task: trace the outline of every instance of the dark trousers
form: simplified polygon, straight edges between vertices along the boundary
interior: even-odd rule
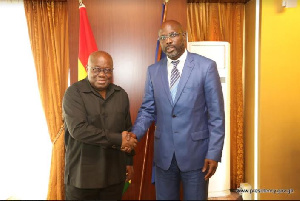
[[[114,185],[109,186],[105,188],[91,189],[87,189],[77,188],[73,186],[69,185],[65,185],[65,192],[66,200],[121,200],[122,198],[122,193],[124,186],[125,181],[124,183],[123,181],[122,183]]]
[[[182,172],[177,165],[176,159],[174,154],[169,170],[164,170],[156,166],[155,173],[156,200],[180,200],[180,183],[182,183],[183,189],[183,200],[208,200],[208,181],[205,181],[204,177],[207,172],[203,173],[201,169],[191,171],[187,172]]]

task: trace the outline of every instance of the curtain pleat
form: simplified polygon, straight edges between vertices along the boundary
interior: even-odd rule
[[[230,177],[231,179],[231,188],[235,189],[239,187],[240,183],[244,182],[244,153],[243,130],[243,82],[242,78],[243,60],[243,37],[244,15],[244,11],[245,5],[238,3],[188,3],[187,10],[187,27],[189,39],[190,42],[197,41],[226,41],[230,43],[231,54],[230,52],[231,69],[230,73],[231,79],[231,85],[230,90],[231,94],[230,105],[230,121],[231,131],[230,135],[231,173]]]
[[[50,138],[53,145],[52,152],[51,165],[47,200],[61,200],[65,199],[64,192],[64,135],[62,116],[62,99],[65,91],[68,86],[69,54],[68,37],[68,21],[67,2],[49,0],[45,1],[41,0],[24,0],[24,4],[29,34],[35,65],[40,95],[48,127]]]

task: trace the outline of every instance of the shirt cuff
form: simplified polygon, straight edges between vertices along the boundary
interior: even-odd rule
[[[221,162],[222,151],[208,151],[205,158],[208,159],[215,160],[213,161]]]
[[[122,135],[119,133],[109,133],[108,136],[109,143],[110,143],[112,148],[115,148],[120,149],[120,148],[122,144]]]
[[[142,129],[137,126],[136,126],[132,128],[131,132],[135,134],[137,137],[138,142],[140,142],[141,138],[142,140],[143,134],[144,134]]]

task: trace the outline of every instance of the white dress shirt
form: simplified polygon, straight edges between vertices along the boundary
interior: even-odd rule
[[[184,65],[187,55],[187,51],[185,48],[185,52],[176,60],[179,60],[180,61],[177,66],[177,68],[180,74],[181,77],[182,73],[182,72]],[[170,85],[171,72],[173,68],[174,67],[172,63],[170,63],[174,60],[171,60],[171,59],[167,57],[167,61],[168,75],[168,80]]]

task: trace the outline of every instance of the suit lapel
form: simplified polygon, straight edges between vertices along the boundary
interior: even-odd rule
[[[194,67],[193,58],[192,56],[188,51],[187,56],[183,69],[182,74],[180,78],[176,95],[174,102],[174,106],[175,105],[179,98],[182,93],[183,89],[185,86],[187,82]]]
[[[161,76],[162,84],[165,91],[169,101],[172,106],[173,104],[173,103],[169,87],[168,75],[167,64],[167,58],[164,58],[159,68],[159,73]]]

